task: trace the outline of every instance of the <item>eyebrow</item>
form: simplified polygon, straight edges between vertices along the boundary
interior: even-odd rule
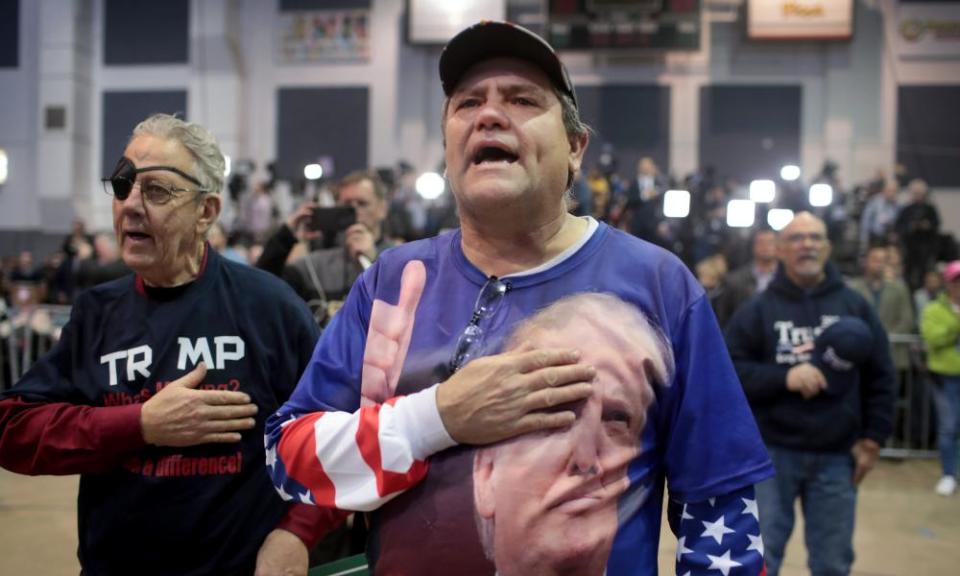
[[[521,93],[526,93],[547,94],[551,91],[531,81],[516,80],[498,83],[497,92],[508,96],[512,96]],[[465,97],[479,95],[487,92],[487,88],[483,87],[480,83],[476,83],[471,86],[455,93],[451,99],[456,99],[459,97]]]

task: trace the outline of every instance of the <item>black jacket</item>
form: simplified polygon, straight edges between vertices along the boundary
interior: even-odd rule
[[[329,248],[310,251],[308,256],[299,259],[290,265],[286,265],[287,258],[297,242],[297,238],[287,225],[283,225],[269,238],[255,266],[284,279],[315,313],[317,306],[326,306],[328,301],[344,299],[355,281],[364,270],[356,260],[351,258],[344,247],[340,245]],[[393,246],[394,242],[382,237],[375,246],[378,254]],[[307,257],[313,263],[319,285],[315,283],[306,263]],[[323,313],[316,317],[323,318]]]
[[[836,268],[828,262],[824,281],[807,292],[789,281],[781,265],[767,289],[742,306],[730,321],[725,336],[730,353],[764,439],[768,444],[795,449],[818,451],[846,451],[860,438],[870,438],[882,445],[892,430],[894,394],[894,373],[886,335],[873,309],[863,297],[845,285]],[[790,368],[809,359],[810,354],[803,349],[827,326],[843,316],[857,317],[865,322],[874,334],[873,355],[859,367],[859,382],[841,394],[820,394],[809,400],[786,388],[786,375]]]

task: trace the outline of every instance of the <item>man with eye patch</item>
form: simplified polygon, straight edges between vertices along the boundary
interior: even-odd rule
[[[159,113],[137,125],[113,173],[102,184],[112,199],[113,224],[123,262],[135,273],[80,293],[57,345],[0,398],[0,466],[22,474],[80,474],[78,513],[78,553],[82,574],[232,575],[307,574],[308,550],[327,528],[343,520],[339,513],[284,501],[271,487],[265,470],[271,463],[262,447],[264,418],[288,398],[319,334],[307,307],[282,281],[262,271],[226,260],[209,247],[205,237],[220,213],[224,158],[214,137],[201,126]]]
[[[545,347],[576,346],[579,341],[590,340],[591,346],[585,347],[583,360],[598,368],[594,394],[578,408],[578,419],[569,429],[532,433],[488,447],[477,448],[474,459],[473,486],[477,525],[484,551],[501,576],[536,574],[603,575],[618,524],[618,502],[631,486],[626,474],[627,465],[638,455],[648,407],[654,400],[654,386],[666,386],[674,369],[672,351],[657,330],[636,309],[613,295],[588,293],[563,298],[525,321],[511,337],[505,349],[512,350],[526,343]]]

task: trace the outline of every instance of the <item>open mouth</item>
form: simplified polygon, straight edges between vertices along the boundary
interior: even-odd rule
[[[145,233],[132,231],[128,231],[123,234],[127,238],[134,241],[142,241],[150,239],[151,237],[150,235]]]
[[[487,163],[513,163],[518,160],[518,156],[507,149],[495,146],[485,146],[478,149],[473,156],[472,162],[475,166]]]

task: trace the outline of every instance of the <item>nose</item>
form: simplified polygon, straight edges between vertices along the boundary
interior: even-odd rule
[[[504,129],[509,126],[510,121],[501,103],[492,99],[487,99],[482,105],[476,117],[476,127],[480,130]]]
[[[569,474],[579,476],[594,476],[602,474],[601,457],[603,438],[603,433],[601,417],[601,408],[598,402],[589,399],[571,429],[571,436],[572,448],[569,466]]]

